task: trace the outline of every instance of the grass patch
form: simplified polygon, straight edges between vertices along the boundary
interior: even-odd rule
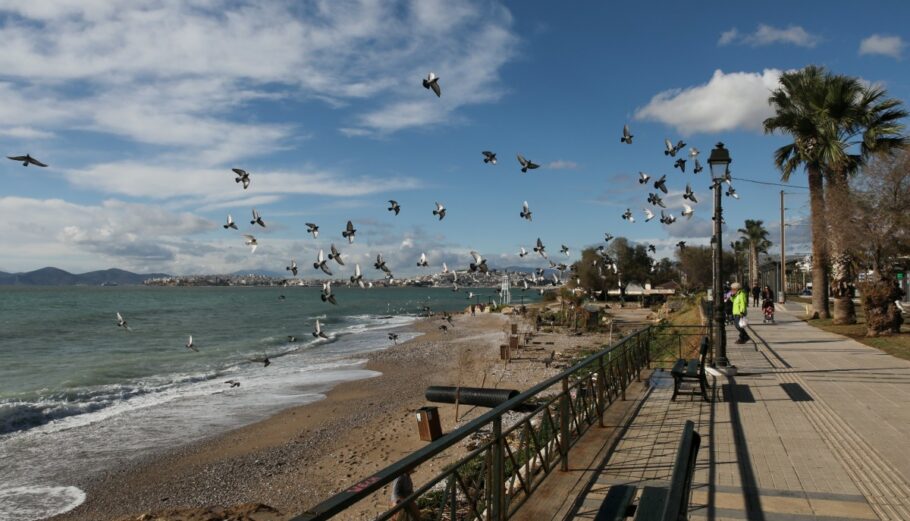
[[[856,309],[857,313],[857,323],[848,325],[834,325],[832,319],[818,319],[810,320],[804,317],[800,317],[809,324],[820,329],[845,336],[899,358],[910,360],[910,328],[906,323],[902,326],[900,335],[873,337],[865,337],[867,331],[862,306],[857,305]]]
[[[690,326],[702,326],[702,321],[700,309],[701,303],[699,299],[693,297],[685,300],[682,306],[665,320],[657,330],[651,344],[652,364],[659,367],[670,367],[679,358],[694,358],[698,356],[698,351],[701,339],[705,332],[700,328]]]

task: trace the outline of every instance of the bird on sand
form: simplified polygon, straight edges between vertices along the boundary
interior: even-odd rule
[[[322,291],[320,297],[323,302],[328,302],[334,305],[337,305],[337,302],[331,288],[331,281],[329,280],[322,283]]]
[[[362,273],[359,264],[355,264],[355,268],[354,273],[350,278],[351,284],[358,284],[362,289],[365,287],[363,282]]]
[[[428,267],[428,262],[426,254],[422,252],[418,261],[417,262],[417,266],[420,267]]]
[[[648,222],[653,219],[655,215],[651,210],[647,208],[643,208],[643,211],[645,215],[645,222]]]
[[[257,239],[252,235],[244,234],[245,244],[251,248],[251,253],[255,252],[258,246]]]
[[[317,260],[313,263],[314,269],[319,269],[328,275],[333,275],[331,271],[327,265],[327,260],[324,255],[324,250],[320,249],[317,255]]]
[[[430,72],[427,77],[422,83],[424,88],[432,90],[437,96],[437,97],[441,97],[441,89],[439,85],[439,77],[434,74],[436,73]]]
[[[400,206],[398,202],[394,200],[389,200],[390,207],[386,210],[394,212],[395,215],[398,215],[400,211]]]
[[[474,262],[470,263],[469,268],[471,272],[479,271],[482,273],[488,273],[487,261],[479,253],[475,251],[471,251],[470,254],[472,257]]]
[[[319,320],[317,319],[314,326],[314,330],[312,333],[313,337],[318,338],[328,339],[328,337],[322,329]]]
[[[684,216],[688,218],[686,219],[691,219],[692,215],[694,214],[694,210],[688,204],[684,204],[684,210],[680,213]]]
[[[444,218],[446,214],[446,207],[438,202],[434,202],[436,207],[432,212],[433,215],[438,217],[440,221]]]
[[[290,266],[286,266],[286,271],[291,271],[294,276],[297,276],[298,272],[298,268],[295,260],[293,258]]]
[[[186,348],[195,352],[199,352],[198,351],[194,344],[192,335],[189,335],[187,342],[185,346]]]
[[[523,204],[522,210],[520,213],[520,217],[529,221],[529,223],[532,219],[532,213],[529,209],[528,201],[524,201]]]
[[[249,173],[242,169],[238,168],[232,168],[232,171],[236,174],[235,183],[242,183],[245,190],[250,186],[250,177]]]
[[[666,194],[668,192],[665,182],[666,184],[666,175],[662,175],[660,179],[659,179],[653,183],[654,188],[659,190]]]
[[[397,343],[399,336],[397,333],[391,332],[393,333],[388,333],[388,339],[392,341],[397,345]]]
[[[232,215],[228,213],[226,224],[222,225],[224,229],[232,228],[236,230],[238,229],[238,228],[233,220]]]
[[[267,367],[272,364],[268,356],[268,355],[263,354],[261,357],[255,357],[257,358],[250,359],[250,362],[258,363],[262,363],[263,367]]]
[[[330,248],[330,252],[327,259],[333,260],[343,267],[344,263],[340,252],[332,242]]]
[[[258,211],[254,208],[252,210],[252,219],[250,222],[251,225],[255,225],[257,224],[264,228],[266,227],[266,225],[262,219]]]
[[[622,215],[622,219],[629,221],[629,222],[634,224],[635,220],[631,211],[628,207],[625,212]]]
[[[309,233],[315,238],[313,239],[318,238],[319,230],[319,226],[313,223],[305,223],[308,229],[307,228],[307,233]]]
[[[687,183],[683,197],[685,199],[687,199],[691,201],[696,204],[698,203],[698,202],[694,193],[691,188],[691,186]]]
[[[349,244],[353,243],[356,232],[354,225],[353,226],[352,221],[348,220],[346,226],[345,230],[342,232],[342,236],[348,240]]]
[[[545,259],[547,259],[547,255],[545,249],[545,247],[540,238],[537,238],[537,242],[535,247],[533,249],[534,252],[539,254],[539,255]]]
[[[23,166],[27,167],[31,164],[40,167],[47,167],[48,165],[32,157],[28,153],[24,156],[7,156],[8,159],[22,162]]]
[[[495,165],[497,162],[496,154],[494,152],[490,151],[482,151],[482,155],[484,156],[483,162]]]
[[[127,331],[132,331],[130,327],[127,325],[127,321],[123,318],[120,312],[116,312],[117,324],[118,326],[123,328]]]
[[[624,125],[623,132],[623,136],[621,137],[621,141],[622,143],[631,144],[634,136],[631,133],[628,125]]]
[[[651,176],[645,173],[640,171],[639,174],[639,181],[638,179],[639,184],[645,184],[650,180]]]
[[[520,154],[518,154],[517,159],[521,166],[522,173],[526,173],[530,169],[536,169],[541,165],[531,162],[533,161],[528,160]]]
[[[438,329],[444,333],[442,334],[447,334],[448,332],[448,326],[444,324],[442,325],[440,325]]]

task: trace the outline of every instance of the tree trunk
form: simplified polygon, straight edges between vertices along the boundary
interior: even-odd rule
[[[756,286],[758,283],[758,256],[757,245],[752,241],[749,242],[750,254],[750,264],[749,268],[750,276],[750,283],[749,281],[750,288]]]
[[[821,171],[813,166],[808,168],[808,182],[810,190],[810,198],[812,245],[812,277],[813,283],[812,294],[813,318],[819,318],[826,319],[830,317],[828,297],[828,270],[827,233],[823,179]]]
[[[855,307],[852,299],[853,295],[852,289],[854,281],[853,258],[848,244],[852,225],[852,206],[846,174],[839,172],[833,172],[830,176],[826,196],[827,219],[829,228],[829,247],[831,263],[831,273],[832,283],[831,292],[834,299],[833,318],[833,324],[855,324],[857,320]]]

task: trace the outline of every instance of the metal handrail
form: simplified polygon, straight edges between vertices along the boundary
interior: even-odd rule
[[[458,497],[468,497],[471,518],[501,520],[508,518],[539,484],[542,478],[530,483],[532,470],[536,473],[542,468],[546,476],[558,462],[566,469],[569,449],[590,425],[592,413],[597,417],[596,421],[603,427],[603,410],[617,398],[625,399],[625,389],[644,367],[650,365],[650,350],[652,337],[657,338],[666,326],[649,325],[622,338],[610,346],[585,358],[559,374],[537,384],[450,433],[366,478],[295,517],[292,521],[315,521],[328,519],[370,496],[409,470],[413,469],[485,427],[492,424],[493,436],[420,487],[400,504],[380,515],[377,520],[391,519],[408,501],[415,500],[446,481],[444,499],[451,493],[451,519],[455,518]],[[484,483],[484,508],[477,509],[478,496],[470,498],[469,487],[464,484],[458,470],[483,457]],[[535,409],[503,432],[502,416],[557,384],[562,384],[561,392],[536,405]],[[505,438],[519,429],[524,429],[527,439],[516,450],[525,450],[526,458],[522,464],[515,461],[513,449]],[[506,504],[505,478],[513,484],[517,479],[525,493],[517,505]],[[553,438],[544,440],[543,447],[532,422],[538,415],[550,431],[542,433]],[[525,465],[525,477],[520,470],[505,477],[506,455],[513,466]],[[531,469],[528,458],[533,440],[535,446],[533,460],[537,466]],[[593,363],[596,367],[589,371]]]

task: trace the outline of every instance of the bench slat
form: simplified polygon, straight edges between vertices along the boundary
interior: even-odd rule
[[[697,377],[699,372],[699,361],[694,359],[688,361],[686,372],[686,377]]]
[[[625,485],[616,485],[611,486],[596,515],[595,521],[621,521],[628,516],[630,507],[635,496],[636,490],[635,486]]]
[[[663,517],[667,499],[669,495],[669,489],[661,487],[645,486],[641,498],[636,510],[635,521],[663,521]]]

